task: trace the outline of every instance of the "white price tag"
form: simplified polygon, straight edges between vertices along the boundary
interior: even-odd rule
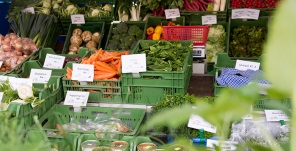
[[[165,13],[166,19],[172,19],[180,17],[180,12],[178,8],[174,8],[176,9],[165,9]]]
[[[249,61],[239,60],[237,60],[236,62],[235,69],[241,70],[244,71],[249,69],[250,70],[259,70],[260,64],[261,63]]]
[[[236,150],[237,149],[236,145],[238,144],[237,142],[229,141],[225,141],[221,142],[222,144],[222,151]],[[219,146],[219,141],[215,140],[207,139],[207,147],[210,148],[215,148],[215,146]]]
[[[56,69],[62,69],[63,67],[64,62],[65,58],[64,56],[55,55],[51,54],[47,54],[45,60],[43,67],[47,68]]]
[[[84,15],[82,14],[77,14],[75,15],[71,15],[71,20],[72,24],[85,24],[85,22]]]
[[[85,81],[89,82],[93,82],[94,74],[94,65],[82,64],[78,64],[74,63],[73,66],[72,76],[72,80]]]
[[[0,92],[0,103],[2,103],[2,100],[4,92]]]
[[[260,12],[260,10],[254,9],[246,9],[246,15],[248,19],[251,19],[258,20]]]
[[[204,15],[206,16],[202,16],[202,25],[208,25],[217,24],[217,16],[215,15]]]
[[[12,89],[15,90],[21,85],[27,85],[31,87],[33,86],[33,84],[32,79],[26,78],[22,78],[8,77],[9,83]]]
[[[133,55],[123,55],[121,56],[122,64],[122,73],[134,73],[145,72],[146,70],[146,54],[135,54]]]
[[[279,110],[265,110],[266,120],[269,121],[278,121],[282,120],[287,121],[291,120],[289,118],[283,111]]]
[[[51,76],[52,70],[35,69],[31,69],[30,78],[31,80],[32,78],[33,83],[48,83],[49,80]]]
[[[233,9],[232,12],[232,19],[253,19],[258,20],[260,12],[260,10],[254,9]]]
[[[216,127],[206,121],[201,117],[197,115],[192,114],[190,117],[188,124],[188,127],[196,129],[204,129],[204,130],[212,133],[216,133]]]
[[[34,8],[33,7],[30,7],[23,9],[22,12],[27,12],[33,14],[35,14]]]
[[[89,92],[73,91],[67,91],[67,93],[65,99],[64,105],[73,105],[74,107],[85,106],[86,106],[88,99],[89,96]]]

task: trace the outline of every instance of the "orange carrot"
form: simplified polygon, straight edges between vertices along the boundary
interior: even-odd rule
[[[120,70],[122,65],[121,59],[120,59],[116,67],[117,67],[118,74],[119,72],[120,74]]]
[[[95,80],[100,80],[109,79],[115,76],[117,73],[114,72],[112,73],[101,72],[101,74],[95,74],[94,77]]]
[[[113,61],[113,56],[109,56],[105,57],[103,59],[103,57],[99,59],[99,61],[104,62],[109,62]]]
[[[111,73],[112,72],[118,72],[115,70],[109,65],[107,63],[98,61],[97,63],[96,61],[96,66],[97,66],[101,69],[102,68],[109,69]]]
[[[56,124],[56,129],[60,132],[58,132],[60,136],[62,136],[66,134],[66,133],[61,132],[63,131],[63,130],[60,125],[61,124]]]

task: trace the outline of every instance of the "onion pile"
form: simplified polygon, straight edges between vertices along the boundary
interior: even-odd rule
[[[3,63],[0,69],[0,72],[7,72],[9,71],[25,60],[30,54],[36,51],[37,51],[37,47],[32,39],[28,38],[22,38],[18,37],[15,33],[10,33],[4,36],[0,34],[0,61],[4,62]]]
[[[96,50],[101,37],[101,33],[100,32],[96,32],[92,33],[92,32],[87,30],[83,31],[79,28],[77,28],[72,31],[72,35],[70,39],[70,43],[69,50],[68,54],[76,54],[81,46],[85,45],[85,47],[90,49],[91,50]]]

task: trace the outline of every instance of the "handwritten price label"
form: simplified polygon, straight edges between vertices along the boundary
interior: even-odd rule
[[[85,81],[89,82],[93,82],[94,74],[94,65],[78,64],[74,63],[73,65],[72,80]]]
[[[60,56],[51,54],[47,54],[46,57],[43,67],[47,68],[56,69],[62,69],[63,67],[64,62],[65,58],[64,56]]]
[[[64,105],[72,105],[76,107],[82,106],[86,106],[89,95],[89,92],[73,91],[67,91],[67,92],[65,100]]]
[[[75,15],[71,15],[71,20],[72,24],[85,24],[85,19],[83,14],[77,14]]]
[[[166,19],[171,19],[180,17],[180,12],[178,8],[174,8],[176,9],[165,9],[165,13]]]
[[[235,69],[241,70],[244,71],[249,69],[250,70],[259,70],[260,64],[261,63],[249,61],[239,60],[237,60],[236,62]]]
[[[217,24],[217,16],[215,15],[204,15],[206,16],[202,16],[202,25],[208,25]]]
[[[188,127],[196,129],[204,129],[204,130],[212,133],[216,133],[216,127],[206,121],[201,117],[197,115],[192,114],[190,117],[188,124]]]
[[[52,70],[48,70],[36,69],[31,69],[30,78],[31,80],[32,78],[33,83],[48,83],[49,80],[51,76]]]
[[[22,78],[8,77],[9,83],[12,89],[15,90],[21,85],[27,85],[31,87],[32,87],[33,84],[32,79],[26,78]]]
[[[121,59],[122,61],[122,73],[134,73],[145,72],[146,70],[146,54],[135,54],[133,55],[122,55]]]
[[[287,121],[291,120],[289,118],[283,111],[279,110],[265,110],[266,120],[269,121],[278,121],[282,120]]]
[[[254,9],[234,9],[232,10],[232,14],[231,18],[234,19],[253,19],[258,20],[260,12],[260,10]]]

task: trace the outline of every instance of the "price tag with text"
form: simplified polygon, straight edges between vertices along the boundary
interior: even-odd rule
[[[217,24],[217,16],[215,15],[204,15],[206,16],[202,16],[202,25],[208,25]]]
[[[94,65],[82,64],[78,64],[74,63],[73,66],[72,76],[72,80],[85,81],[89,82],[93,82],[94,74]]]
[[[26,78],[22,78],[8,77],[9,83],[12,89],[15,90],[20,86],[23,85],[27,85],[31,87],[33,86],[33,84],[32,79]]]
[[[85,106],[87,105],[88,98],[89,96],[89,92],[73,91],[67,91],[66,97],[65,98],[64,105],[73,105],[74,107]]]
[[[60,56],[51,54],[47,54],[45,60],[43,67],[47,68],[56,69],[62,69],[63,67],[64,62],[65,58],[64,56]]]
[[[229,141],[225,141],[221,142],[222,144],[221,149],[222,147],[222,151],[236,150],[237,149],[236,145],[238,144],[237,142]],[[207,147],[210,148],[215,148],[215,146],[219,146],[219,143],[220,141],[209,139],[207,139]]]
[[[265,110],[266,120],[269,121],[278,121],[282,120],[287,121],[291,120],[289,118],[283,111],[279,110]]]
[[[235,69],[241,70],[244,71],[249,69],[250,70],[259,70],[260,64],[261,63],[249,61],[239,60],[237,60],[236,62]]]
[[[165,13],[166,19],[172,19],[180,17],[180,12],[178,8],[173,8],[175,9],[165,9]]]
[[[30,7],[23,9],[22,12],[27,12],[33,14],[35,14],[34,8],[33,7]]]
[[[204,129],[204,130],[212,133],[216,133],[216,127],[206,121],[201,117],[197,115],[192,114],[190,117],[188,124],[188,127],[196,129]]]
[[[232,12],[232,19],[253,19],[258,20],[260,12],[260,10],[254,9],[233,9]]]
[[[72,24],[85,24],[85,22],[84,15],[82,14],[77,14],[75,15],[71,15],[71,20]]]
[[[4,92],[0,92],[0,102],[1,104],[2,100]]]
[[[134,73],[145,72],[146,70],[146,54],[135,54],[133,55],[123,55],[121,56],[122,64],[122,73]]]
[[[35,69],[34,69],[31,69],[30,78],[31,80],[32,78],[32,82],[35,83],[48,83],[49,80],[51,76],[52,70]]]

